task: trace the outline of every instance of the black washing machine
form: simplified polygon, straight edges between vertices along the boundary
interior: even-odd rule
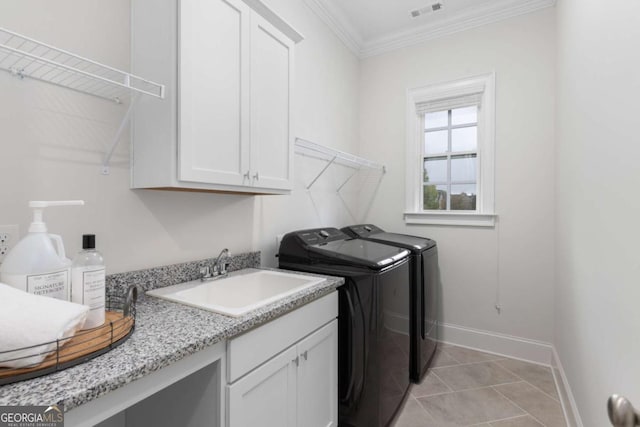
[[[395,313],[400,319],[405,318],[410,324],[411,348],[410,359],[410,375],[412,381],[419,382],[427,370],[437,347],[438,333],[438,317],[440,313],[440,283],[436,242],[427,238],[387,232],[372,224],[361,224],[343,228],[342,231],[351,236],[368,241],[391,245],[411,251],[411,285],[408,297],[411,302],[409,313]]]
[[[281,241],[278,255],[280,268],[343,277],[346,283],[338,288],[339,296],[338,339],[339,383],[339,426],[380,427],[389,425],[406,398],[410,383],[409,376],[409,331],[399,331],[389,326],[388,313],[400,310],[409,310],[409,300],[400,297],[403,288],[408,288],[410,278],[409,251],[391,246],[352,238],[335,228],[323,228],[298,231],[286,234]]]

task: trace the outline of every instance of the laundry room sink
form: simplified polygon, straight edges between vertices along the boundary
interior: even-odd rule
[[[278,271],[254,269],[245,269],[231,273],[226,277],[207,282],[198,280],[148,291],[147,294],[152,296],[234,317],[239,317],[250,311],[274,302],[322,282],[325,279],[304,275]]]

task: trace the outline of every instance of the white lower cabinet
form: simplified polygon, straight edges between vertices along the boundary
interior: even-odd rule
[[[248,427],[252,426],[271,427],[326,427],[337,426],[337,319],[333,321],[273,358],[227,387],[229,427]]]
[[[297,368],[295,364],[297,352],[294,346],[271,360],[228,387],[229,427],[252,426],[275,427],[294,427],[296,423],[296,384]]]
[[[227,427],[333,427],[337,426],[338,410],[338,332],[337,323],[338,305],[337,291],[229,341],[227,348]]]
[[[337,319],[302,341],[297,345],[300,361],[297,373],[297,426],[324,427],[337,426],[337,400],[338,378]]]
[[[338,326],[338,293],[335,291],[225,342],[218,343],[90,402],[73,409],[65,414],[66,425],[76,427],[136,427],[140,426],[225,427],[336,427],[338,418]]]

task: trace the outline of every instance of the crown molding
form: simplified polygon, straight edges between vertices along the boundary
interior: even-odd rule
[[[362,37],[343,12],[333,5],[331,0],[303,0],[316,14],[356,56],[362,59],[398,49],[407,47],[431,40],[532,12],[556,5],[556,0],[506,0],[493,2],[485,6],[476,8],[450,17],[446,20],[425,25],[415,29],[390,34],[365,42]]]
[[[342,43],[358,57],[360,57],[360,52],[363,45],[363,41],[359,33],[351,23],[344,13],[327,0],[304,0],[305,4],[323,21],[342,42]]]
[[[359,57],[364,58],[373,56],[414,45],[430,40],[446,36],[529,13],[555,5],[556,0],[531,0],[524,2],[516,0],[506,0],[487,7],[478,8],[470,12],[453,16],[446,20],[442,21],[413,30],[400,32],[379,38],[366,43],[361,46]]]

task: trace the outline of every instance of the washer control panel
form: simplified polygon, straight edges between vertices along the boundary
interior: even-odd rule
[[[347,230],[347,233],[355,237],[368,237],[369,235],[376,234],[383,232],[383,230],[371,224],[363,224],[361,225],[357,225],[346,227],[342,230]]]
[[[303,240],[307,245],[316,245],[338,240],[350,239],[350,237],[336,228],[323,228],[321,229],[306,230],[298,234],[299,238]]]

